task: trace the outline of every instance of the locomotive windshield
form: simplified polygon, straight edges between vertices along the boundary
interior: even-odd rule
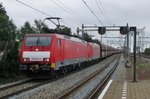
[[[41,37],[42,36],[38,37],[28,37],[30,36],[26,37],[26,41],[25,46],[50,46],[51,42],[51,37],[43,37],[45,36]]]

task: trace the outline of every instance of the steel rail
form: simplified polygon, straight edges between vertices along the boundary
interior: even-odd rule
[[[95,86],[95,90],[94,88],[93,90],[89,96],[88,95],[87,99],[94,99],[98,98],[99,93],[101,92],[104,86],[108,81],[109,79],[112,75],[116,68],[117,68],[119,61],[116,62],[116,63],[109,73],[105,76],[100,84],[96,87]]]
[[[0,98],[1,99],[8,99],[9,97],[13,97],[14,96],[22,93],[23,92],[30,90],[34,88],[36,88],[43,85],[47,84],[55,80],[54,79],[50,80],[46,81],[48,80],[44,81],[42,81],[42,82],[32,86],[28,87],[24,89],[18,90],[20,91],[13,92],[9,94],[5,95],[1,97]]]
[[[106,64],[101,68],[99,69],[88,77],[73,87],[69,90],[63,93],[62,92],[62,96],[61,94],[57,99],[64,99],[70,95],[72,94],[70,93],[72,93],[82,86],[86,84],[88,82],[93,78],[96,76],[109,66],[111,62],[112,63],[113,62],[115,58],[114,59],[110,61],[110,62]]]
[[[21,94],[23,92],[28,91],[34,88],[36,88],[40,86],[44,85],[57,80],[58,79],[62,78],[66,76],[70,76],[69,75],[74,73],[79,71],[79,70],[77,71],[76,70],[70,73],[65,74],[67,75],[62,75],[57,78],[53,78],[47,81],[42,82],[39,84],[34,85],[21,90],[14,92],[13,92],[9,94],[4,96],[0,96],[0,99],[6,99],[10,97],[12,97],[16,95]],[[5,90],[7,87],[8,89],[8,86],[6,87],[1,88]],[[81,68],[80,71],[81,70],[85,68]],[[18,83],[17,85],[22,85]],[[103,62],[105,60],[104,58]],[[13,86],[15,86],[14,84]],[[113,61],[113,60],[112,59],[112,61]],[[111,63],[111,62],[110,61],[110,63]],[[109,64],[109,63],[108,62],[108,64]],[[105,68],[106,68],[106,67],[105,66]],[[102,70],[101,69],[101,71],[102,71]],[[23,83],[22,82],[22,84],[23,84]]]
[[[20,81],[15,82],[11,84],[5,85],[1,87],[0,86],[0,90],[4,90],[5,89],[14,87],[19,85],[22,84],[26,83],[33,80],[34,79],[29,78],[31,79],[26,79],[22,81],[18,82]]]

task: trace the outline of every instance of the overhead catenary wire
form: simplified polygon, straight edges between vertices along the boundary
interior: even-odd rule
[[[69,11],[77,17],[82,21],[85,21],[83,22],[87,23],[94,24],[92,23],[88,20],[80,16],[74,11],[71,9],[66,5],[59,0],[56,0]]]
[[[103,22],[102,22],[94,12],[88,5],[84,0],[82,0],[83,2],[86,6],[91,12],[99,22],[101,24],[104,26]]]
[[[34,10],[43,14],[47,16],[51,16],[50,17],[52,16],[48,14],[35,8],[29,5],[25,4],[25,3],[18,0],[15,0],[18,2]]]
[[[99,22],[100,24],[101,22],[102,26],[105,26],[103,23],[94,12],[88,5],[84,0],[82,0],[83,2],[86,6],[96,18]],[[113,36],[109,31],[107,32],[109,32],[111,36]]]
[[[100,5],[98,1],[96,0],[95,1],[96,3],[99,9],[99,10],[103,16],[105,20],[108,24],[112,24],[111,23],[106,17],[103,11],[103,10]]]
[[[108,24],[113,24],[111,22],[107,15],[106,15],[106,13],[104,13],[104,7],[102,6],[102,3],[100,2],[100,5],[99,5],[99,2],[98,2],[99,0],[95,0],[96,1],[96,3],[104,18],[105,18],[106,21]],[[114,36],[111,34],[111,32],[108,33],[112,36]],[[107,34],[105,36],[107,35]],[[101,5],[101,6],[100,6]],[[102,8],[101,7],[102,7]],[[106,12],[106,11],[105,11]]]
[[[64,8],[57,3],[56,1],[52,0],[51,1],[59,7],[64,10],[69,14],[74,17],[76,17],[74,15]],[[75,18],[75,19],[79,21],[79,20]]]
[[[52,17],[51,15],[43,11],[36,8],[25,3],[19,0],[15,0],[19,3],[22,4],[27,7],[31,8],[31,9],[36,11],[42,14],[47,16]],[[103,26],[104,26],[103,22],[98,18],[94,12],[95,11],[91,11],[93,10],[88,6],[84,0],[82,0],[85,4],[90,10],[98,20]],[[49,20],[54,24],[57,25],[53,20]],[[64,22],[62,23],[66,24],[68,23]],[[70,10],[70,13],[67,9],[66,12],[67,10],[70,14],[71,12]],[[64,9],[63,6],[62,8]],[[55,0],[53,0],[53,1],[54,1]],[[77,17],[77,16],[76,15],[76,17]]]
[[[58,1],[60,4],[57,3],[56,1],[53,0],[51,0],[55,4],[66,12],[75,18],[76,20],[79,21],[80,23],[83,23],[84,20],[79,17],[71,12],[68,8],[65,8],[61,6],[61,5],[63,5],[64,6],[63,3],[62,3]],[[86,21],[85,23],[87,23]],[[60,5],[60,4],[62,4]]]
[[[110,14],[108,16],[108,14],[103,6],[102,2],[100,1],[102,0],[98,0],[98,1],[101,6],[103,10],[106,15],[107,19],[112,23],[113,23],[109,16]]]
[[[27,4],[25,4],[25,3],[18,0],[15,0],[19,3],[22,4],[27,7],[31,8],[31,9],[36,11],[42,14],[47,16],[48,17],[53,17],[51,15],[38,9],[31,6]],[[52,20],[50,20],[51,22],[57,26],[57,24]],[[62,23],[66,23],[64,24],[69,25],[65,22]]]

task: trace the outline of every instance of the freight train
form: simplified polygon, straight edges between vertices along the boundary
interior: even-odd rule
[[[102,44],[98,44],[90,42],[85,41],[85,40],[70,36],[58,34],[28,34],[26,35],[25,35],[20,52],[20,70],[27,75],[38,74],[50,74],[50,75],[54,73],[55,74],[56,72],[63,73],[69,70],[77,68],[80,68],[81,64],[88,63],[99,60],[100,59],[111,55],[117,53],[121,51],[106,45]]]

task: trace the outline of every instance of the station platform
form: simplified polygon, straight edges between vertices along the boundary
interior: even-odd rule
[[[137,82],[133,82],[131,77],[133,72],[131,71],[133,70],[131,66],[131,68],[126,68],[125,65],[125,60],[122,54],[117,70],[116,68],[116,70],[113,76],[112,77],[112,78],[108,83],[101,94],[98,99],[150,99],[150,80],[138,80]]]

